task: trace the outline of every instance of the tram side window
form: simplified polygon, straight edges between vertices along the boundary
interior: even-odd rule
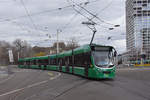
[[[65,58],[59,58],[59,63],[61,63],[61,66],[65,66]]]
[[[34,65],[32,64],[34,63],[32,59],[30,62],[31,65]]]
[[[56,65],[56,60],[57,62],[56,58],[54,59],[50,59],[50,65]]]
[[[23,61],[23,65],[26,65],[26,63],[27,62]]]
[[[29,65],[30,65],[30,61],[26,61],[26,64]]]
[[[44,60],[41,60],[41,65],[45,64],[44,63]]]
[[[42,66],[43,65],[45,64],[45,60],[42,59],[41,62]]]
[[[36,65],[36,60],[33,60],[33,65]]]
[[[80,66],[81,67],[82,66],[83,68],[83,54],[77,54],[79,55],[75,55],[74,58],[74,65],[76,66]]]
[[[38,65],[39,64],[37,59],[36,61],[36,65]]]
[[[26,64],[24,65],[27,65],[27,61],[23,62]]]
[[[68,57],[69,61],[69,66],[72,66],[73,65],[73,61],[72,58],[74,57],[70,56]]]
[[[43,65],[47,64],[47,60],[44,59],[40,60],[42,61],[42,65]]]
[[[46,65],[48,65],[48,59],[44,59],[46,60],[43,60],[43,64]]]
[[[51,59],[50,61],[50,65],[54,65],[54,59]]]
[[[69,63],[69,57],[70,56],[64,58],[64,66],[68,65],[67,66],[70,64]]]
[[[58,58],[58,65],[61,64],[62,66],[62,59],[60,58]]]
[[[38,60],[38,64],[41,65],[42,65],[42,60]]]
[[[84,64],[85,65],[90,65],[91,63],[91,53],[89,52],[87,53],[85,53],[83,57],[84,61],[83,60]]]
[[[25,61],[25,65],[27,65],[27,61]]]
[[[90,53],[83,53],[81,54],[75,55],[74,59],[75,65],[76,66],[84,67],[91,64],[90,55]]]
[[[21,61],[18,62],[19,65],[23,65],[23,62]]]
[[[48,65],[50,65],[50,58],[48,58]]]

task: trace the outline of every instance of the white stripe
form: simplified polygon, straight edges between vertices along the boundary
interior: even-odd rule
[[[3,83],[8,80],[12,78],[14,75],[13,75],[8,78],[0,82],[0,84]]]
[[[26,87],[14,90],[0,95],[0,97],[14,93],[22,90],[36,86],[49,82],[47,81],[44,81],[37,83],[30,85],[29,85]]]
[[[23,88],[18,89],[5,93],[0,95],[0,97],[8,95],[19,91],[33,87],[43,84],[48,82],[48,80],[40,82],[33,84],[29,85]],[[52,80],[58,78],[61,74],[62,73],[58,73],[58,75],[57,75],[51,79],[49,80]]]

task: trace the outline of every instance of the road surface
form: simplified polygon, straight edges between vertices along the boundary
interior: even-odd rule
[[[11,67],[11,74],[9,74],[4,79],[0,78],[0,100],[150,100],[150,68],[121,68],[117,70],[116,74],[116,78],[113,80],[92,80],[77,76],[76,76],[69,74],[61,73],[53,71],[40,70],[28,69],[20,69],[16,67],[8,66]]]

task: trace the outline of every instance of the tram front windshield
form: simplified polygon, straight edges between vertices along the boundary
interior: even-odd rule
[[[110,51],[93,51],[92,54],[94,58],[95,64],[96,66],[100,67],[107,66],[112,64],[110,60],[109,53],[110,55]]]

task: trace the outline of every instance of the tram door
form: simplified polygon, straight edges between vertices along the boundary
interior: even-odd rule
[[[88,77],[88,73],[89,65],[87,63],[85,66],[85,76]]]
[[[84,60],[83,62],[85,67],[85,76],[88,77],[88,72],[91,62],[91,57],[90,59],[91,55],[91,52],[87,53],[86,52],[83,56]]]

